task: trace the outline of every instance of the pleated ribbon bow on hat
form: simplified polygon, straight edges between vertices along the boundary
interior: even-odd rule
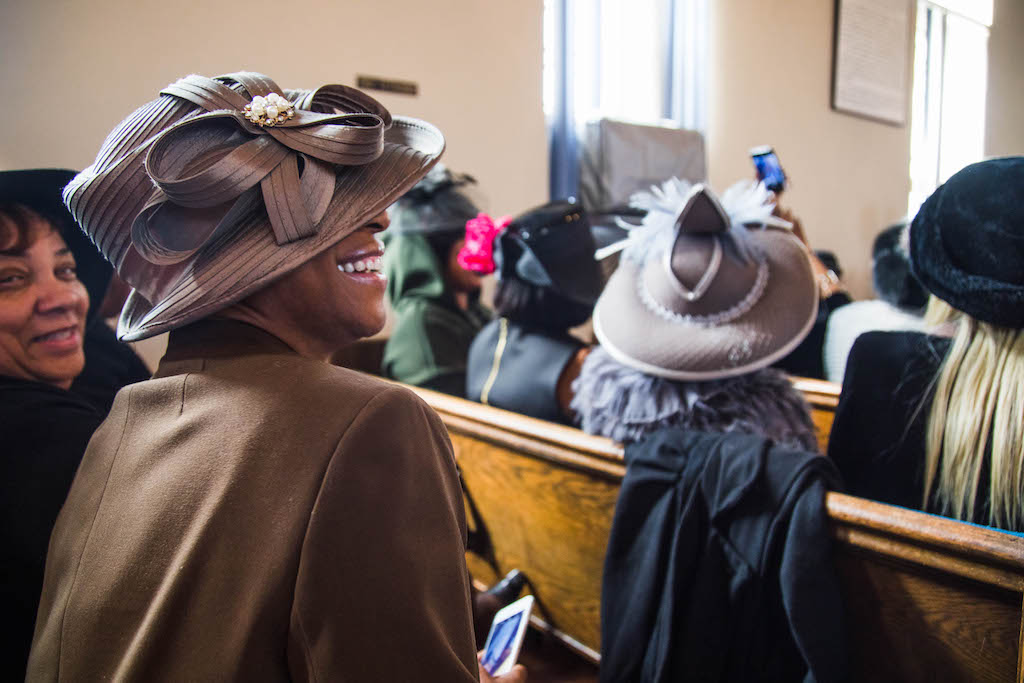
[[[416,119],[393,117],[378,101],[351,87],[331,84],[312,91],[282,89],[264,75],[246,72],[210,78],[190,75],[163,89],[159,98],[140,108],[111,133],[94,163],[65,189],[65,199],[75,218],[134,290],[119,321],[119,336],[127,340],[144,338],[201,318],[249,295],[319,254],[390,205],[430,169],[443,150],[444,140],[437,128]]]

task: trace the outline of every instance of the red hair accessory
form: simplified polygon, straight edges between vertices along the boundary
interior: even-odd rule
[[[494,272],[496,267],[493,258],[493,242],[496,237],[511,221],[511,216],[500,217],[496,225],[492,218],[485,213],[479,213],[477,217],[466,222],[466,233],[464,245],[457,254],[457,262],[463,269],[480,274],[489,274]]]

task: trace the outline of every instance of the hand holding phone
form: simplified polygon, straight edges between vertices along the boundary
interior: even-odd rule
[[[516,664],[509,673],[493,677],[480,665],[478,665],[479,683],[527,683],[527,670],[521,665]]]
[[[776,154],[771,146],[766,145],[752,148],[750,154],[759,180],[764,182],[767,189],[777,194],[781,193],[786,188],[787,176],[783,170]]]
[[[480,662],[485,671],[493,676],[499,676],[510,671],[515,664],[521,648],[534,600],[533,596],[528,595],[501,609],[495,616],[483,652]]]

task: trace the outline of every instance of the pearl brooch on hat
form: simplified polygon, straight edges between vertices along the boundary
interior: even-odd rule
[[[250,121],[260,126],[274,126],[284,122],[293,117],[295,112],[293,104],[277,93],[271,93],[265,96],[256,96],[249,104],[244,107],[244,116]]]

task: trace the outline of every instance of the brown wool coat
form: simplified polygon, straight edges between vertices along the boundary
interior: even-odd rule
[[[446,430],[431,409],[406,389],[298,356],[277,339],[254,327],[228,321],[206,321],[172,333],[169,349],[154,379],[124,388],[90,444],[52,536],[28,674],[28,681],[168,680],[185,681],[475,681],[477,677],[464,553],[466,529],[458,476]]]

